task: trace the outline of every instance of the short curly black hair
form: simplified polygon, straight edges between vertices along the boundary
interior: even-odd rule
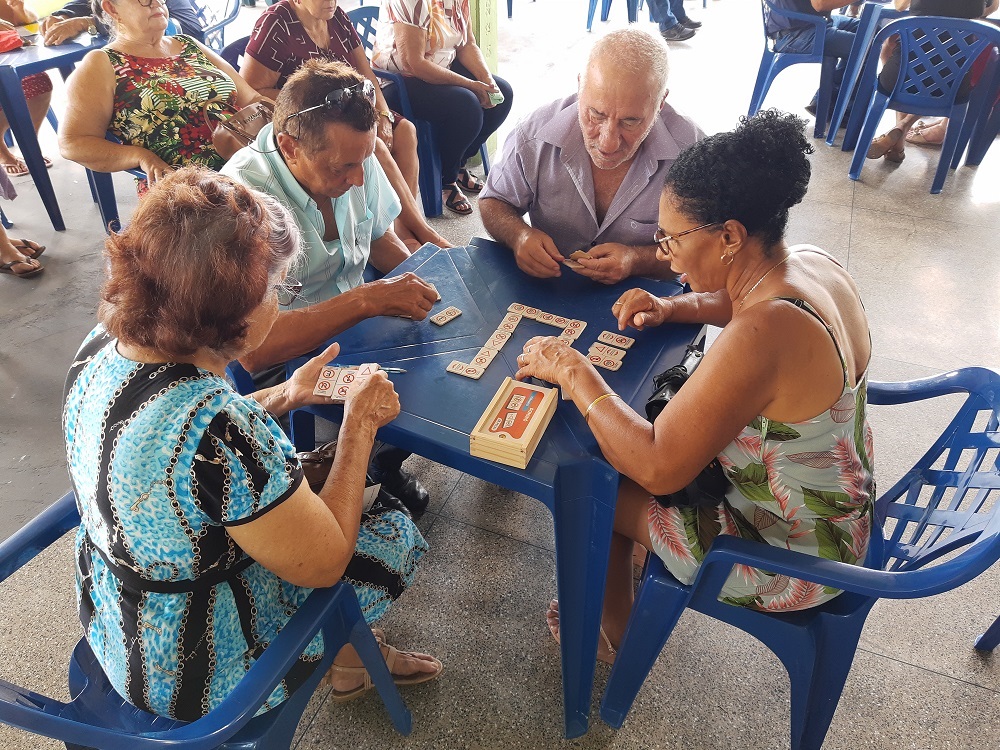
[[[787,223],[789,209],[804,198],[812,169],[806,156],[815,150],[802,133],[806,122],[799,117],[774,110],[764,110],[752,117],[743,117],[735,130],[708,137],[682,152],[669,170],[663,190],[674,195],[676,208],[697,224],[721,223],[730,220],[740,221],[750,235],[760,238],[767,250],[782,240]]]

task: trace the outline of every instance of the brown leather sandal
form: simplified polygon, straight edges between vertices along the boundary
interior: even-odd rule
[[[350,667],[333,664],[325,676],[322,684],[330,684],[331,678],[335,675],[353,675],[363,677],[362,683],[353,689],[343,691],[331,690],[331,698],[336,702],[346,702],[356,699],[373,688],[374,684],[364,666]],[[394,682],[398,686],[416,685],[431,681],[440,676],[443,671],[443,664],[437,659],[432,657],[436,669],[432,672],[421,672],[405,675],[395,675],[393,671],[397,657],[412,655],[412,652],[401,652],[391,645],[379,643],[384,651],[386,663]]]

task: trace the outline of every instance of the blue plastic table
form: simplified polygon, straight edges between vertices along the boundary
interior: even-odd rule
[[[93,37],[85,33],[61,45],[51,47],[41,46],[40,35],[34,45],[0,54],[0,104],[8,120],[12,132],[54,228],[60,232],[66,229],[41,152],[21,85],[21,80],[26,76],[52,69],[59,69],[65,79],[73,68],[90,50],[102,47],[108,42],[105,37]]]
[[[408,373],[390,376],[401,400],[402,414],[379,432],[379,439],[498,485],[539,499],[554,516],[558,595],[560,610],[565,732],[568,739],[587,732],[607,564],[619,475],[605,460],[582,416],[571,401],[562,401],[525,471],[469,455],[469,434],[506,376],[516,373],[516,359],[528,337],[558,334],[558,328],[524,319],[479,381],[444,371],[454,358],[468,363],[498,325],[511,302],[521,302],[558,315],[585,320],[588,324],[575,347],[585,352],[603,330],[618,330],[610,306],[627,289],[638,286],[664,297],[681,291],[678,283],[636,278],[615,286],[602,286],[565,268],[560,278],[544,280],[529,277],[517,268],[509,248],[476,237],[468,248],[439,249],[427,244],[391,274],[410,271],[435,284],[442,297],[434,312],[455,304],[463,314],[441,328],[431,323],[384,317],[366,320],[336,338],[343,348],[338,364],[378,363],[406,368]],[[637,339],[618,372],[601,371],[608,383],[623,399],[641,412],[652,389],[651,376],[681,361],[686,347],[701,336],[701,326],[674,325],[628,334]],[[293,420],[298,450],[309,448],[311,420]],[[309,413],[340,422],[342,406],[309,406]],[[304,358],[289,364],[296,368]]]

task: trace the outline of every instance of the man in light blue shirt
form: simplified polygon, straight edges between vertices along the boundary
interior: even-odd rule
[[[287,81],[276,101],[273,123],[263,127],[254,144],[239,151],[223,168],[222,173],[279,199],[295,216],[302,239],[303,259],[293,272],[303,287],[299,299],[282,312],[259,349],[246,356],[243,364],[253,373],[306,353],[364,319],[384,315],[424,319],[437,299],[433,287],[411,273],[365,284],[361,278],[368,262],[384,273],[391,271],[410,254],[391,228],[401,205],[374,155],[375,115],[370,84],[346,64],[311,60]]]
[[[256,373],[317,348],[346,329],[372,316],[400,316],[423,321],[438,297],[434,288],[412,273],[363,284],[363,271],[369,262],[382,272],[389,272],[410,255],[406,247],[394,233],[391,226],[400,211],[400,203],[374,155],[376,115],[373,85],[344,63],[310,60],[288,79],[276,100],[273,122],[262,129],[254,143],[235,154],[221,172],[243,183],[275,197],[292,212],[302,236],[303,259],[293,272],[302,286],[299,298],[281,313],[257,349],[240,360],[247,369]],[[427,491],[400,466],[408,454],[390,446],[381,447],[369,468],[369,474],[416,516],[423,512],[430,500]]]

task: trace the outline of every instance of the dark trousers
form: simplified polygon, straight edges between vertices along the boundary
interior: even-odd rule
[[[440,154],[443,185],[455,183],[459,170],[469,158],[476,154],[492,133],[496,131],[508,116],[512,105],[513,94],[510,84],[498,76],[493,77],[505,98],[504,102],[490,109],[484,109],[475,94],[467,89],[458,86],[430,84],[417,78],[408,76],[404,78],[408,97],[415,117],[433,123],[437,145]],[[394,85],[383,89],[387,102],[393,110],[402,111],[399,95]],[[457,59],[451,66],[452,71],[470,79],[475,78]]]

